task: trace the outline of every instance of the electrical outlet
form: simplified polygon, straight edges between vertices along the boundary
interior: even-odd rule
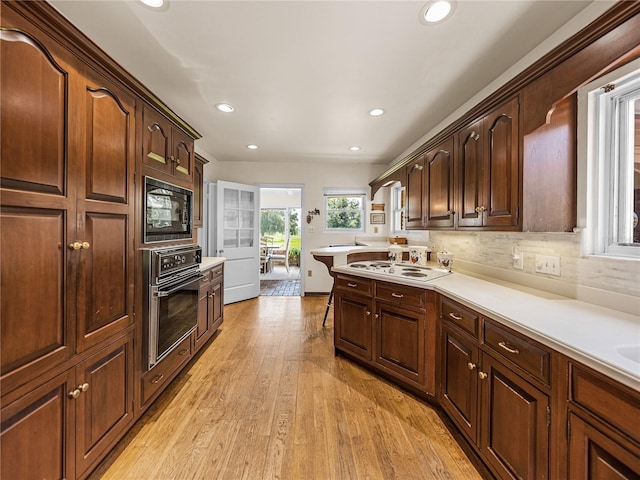
[[[379,231],[378,227],[374,227],[374,234],[377,234]]]
[[[556,256],[536,255],[535,260],[535,269],[536,273],[540,273],[552,275],[556,276],[560,276],[560,257]]]
[[[519,248],[514,246],[512,249],[512,267],[515,269],[523,270],[524,266],[524,252],[522,252]]]
[[[312,277],[312,270],[308,270],[307,272],[307,276],[310,277]]]

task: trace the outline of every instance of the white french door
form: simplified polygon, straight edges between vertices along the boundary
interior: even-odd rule
[[[217,181],[217,226],[216,230],[218,255],[226,258],[224,273],[224,304],[232,303],[258,296],[260,291],[259,272],[259,234],[260,226],[259,205],[259,187],[223,181]]]

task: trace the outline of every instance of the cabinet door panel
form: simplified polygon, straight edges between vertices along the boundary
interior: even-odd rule
[[[573,480],[640,480],[640,458],[637,451],[634,453],[587,423],[574,414],[570,413],[571,436],[569,458],[569,477]]]
[[[68,372],[54,378],[12,403],[3,406],[1,411],[0,462],[0,479],[52,479],[75,478],[73,455],[75,432],[73,411],[75,400],[69,400],[68,393],[75,388],[73,372]]]
[[[518,100],[517,98],[493,112],[484,119],[487,136],[485,146],[486,166],[489,185],[489,194],[484,197],[489,203],[485,212],[485,226],[506,226],[517,225],[517,210],[519,202],[519,149]]]
[[[174,128],[172,131],[172,141],[174,146],[173,161],[174,175],[178,178],[191,182],[193,181],[194,152],[193,143],[190,137],[178,129]]]
[[[478,349],[474,342],[462,334],[445,326],[442,331],[441,370],[441,404],[461,430],[465,433],[470,440],[475,443],[477,439],[477,417],[478,413],[477,394],[477,381]]]
[[[336,311],[337,316],[336,320],[335,341],[335,346],[360,356],[365,359],[371,360],[371,344],[372,326],[371,322],[372,312],[372,304],[371,300],[355,296],[345,296],[339,293],[336,297]]]
[[[427,154],[426,165],[426,186],[427,190],[426,213],[426,227],[438,227],[449,228],[454,226],[454,207],[453,203],[454,181],[453,146],[453,136],[437,146]]]
[[[123,215],[89,213],[85,220],[85,232],[83,237],[90,245],[89,249],[76,252],[81,256],[78,289],[78,348],[80,352],[125,328],[132,322],[132,264],[129,253],[134,250],[130,247],[128,216]]]
[[[458,185],[458,225],[463,226],[481,226],[483,217],[479,207],[483,207],[483,172],[483,154],[482,121],[478,121],[458,133],[459,145],[457,153]]]
[[[75,252],[79,260],[78,305],[78,351],[82,351],[127,327],[132,322],[133,296],[133,223],[135,202],[132,194],[134,190],[133,175],[135,158],[135,101],[125,93],[96,74],[92,73],[84,80],[84,127],[82,139],[85,156],[79,183],[78,206],[78,242],[86,242],[85,247]]]
[[[68,166],[66,162],[68,152],[66,143],[69,133],[67,97],[68,85],[68,67],[57,60],[40,43],[25,33],[7,30],[0,32],[0,87],[1,91],[0,118],[2,129],[0,155],[2,159],[2,186],[17,189],[59,195],[65,195],[67,186],[65,179]],[[11,20],[3,19],[3,26],[10,26]],[[3,17],[10,16],[12,12],[3,12]]]
[[[379,303],[376,310],[375,339],[375,361],[404,379],[410,380],[420,386],[424,384],[425,368],[425,330],[424,313],[405,310],[389,305]]]
[[[167,120],[152,108],[145,105],[143,109],[143,131],[142,135],[143,139],[143,163],[152,167],[157,170],[167,173],[171,173],[171,163],[169,159],[171,154],[170,143],[171,128]]]
[[[0,227],[2,234],[0,245],[2,285],[1,306],[1,349],[2,390],[5,391],[19,382],[25,382],[47,369],[71,357],[74,349],[74,332],[70,327],[75,299],[75,279],[73,274],[66,274],[67,255],[74,255],[66,247],[66,216],[64,211],[34,209],[14,207],[2,207],[0,215]]]
[[[421,157],[407,165],[406,170],[407,174],[406,193],[406,227],[409,229],[423,228],[425,224],[425,184],[424,157]]]
[[[532,479],[548,478],[549,440],[549,428],[547,424],[549,401],[549,397],[515,374],[510,369],[488,355],[482,354],[482,371],[487,374],[486,378],[480,381],[481,389],[481,409],[480,444],[481,452],[492,469],[502,478]]]
[[[102,453],[117,441],[119,437],[133,420],[133,341],[131,336],[127,336],[77,366],[77,385],[88,385],[88,389],[80,394],[77,400],[77,443],[76,462],[78,474],[82,473],[99,459]]]
[[[223,296],[224,288],[223,290],[222,279],[217,282],[215,280],[211,287],[210,308],[211,314],[211,327],[213,331],[217,330],[223,322],[223,310],[224,300]]]
[[[132,163],[131,158],[132,152],[131,147],[134,121],[130,112],[120,101],[116,94],[103,87],[96,88],[87,85],[85,95],[86,119],[86,160],[87,164],[86,187],[86,198],[122,203],[127,203],[129,195],[128,185],[129,167]]]

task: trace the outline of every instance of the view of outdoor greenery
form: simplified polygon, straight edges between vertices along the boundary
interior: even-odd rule
[[[326,225],[328,229],[351,229],[358,230],[363,228],[363,196],[330,196],[326,198],[326,213],[327,211]]]
[[[283,244],[286,242],[285,231],[285,215],[286,209],[262,209],[260,213],[261,217],[260,232],[261,236],[267,235],[273,237],[275,243],[279,243]],[[299,250],[301,243],[299,219],[300,215],[299,209],[289,209],[289,220],[290,250],[297,249]]]

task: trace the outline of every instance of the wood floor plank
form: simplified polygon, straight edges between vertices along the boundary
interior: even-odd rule
[[[343,357],[334,355],[332,321],[326,329],[321,326],[327,297],[260,297],[225,307],[225,321],[219,333],[150,408],[91,476],[90,480],[238,479],[327,480],[457,479],[472,480],[481,478],[431,406]]]

